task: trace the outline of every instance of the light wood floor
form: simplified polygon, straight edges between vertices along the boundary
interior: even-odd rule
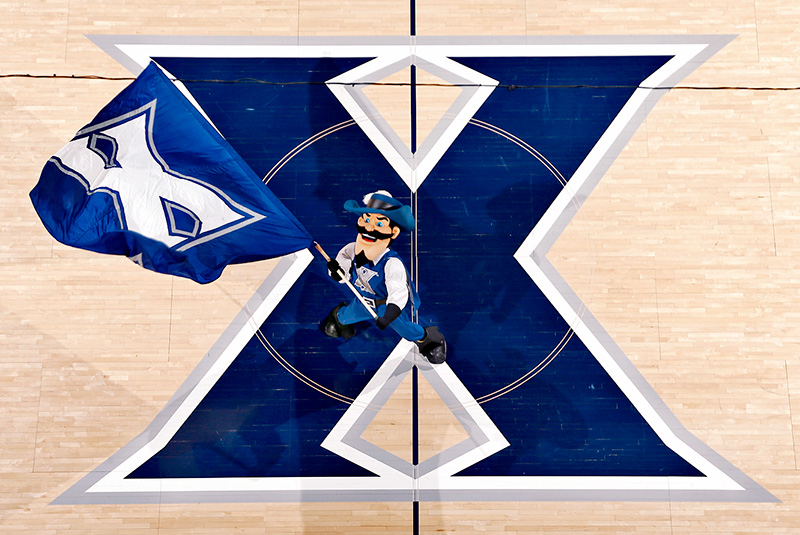
[[[661,99],[549,256],[685,427],[781,500],[779,504],[691,503],[426,503],[421,510],[421,533],[640,533],[666,535],[800,533],[800,274],[800,154],[800,91],[741,90],[673,90]],[[127,83],[120,81],[0,78],[0,115],[2,122],[0,228],[0,533],[157,535],[251,533],[410,533],[411,505],[406,503],[52,506],[48,503],[141,432],[167,401],[270,270],[270,262],[236,267],[208,287],[147,272],[125,260],[72,249],[56,244],[40,224],[27,197],[45,161]],[[393,0],[174,0],[170,2],[119,0],[11,0],[2,4],[0,73],[126,76],[130,73],[85,38],[84,34],[331,36],[408,35],[410,2]],[[639,35],[738,34],[737,38],[683,82],[689,86],[800,87],[800,3],[789,0],[534,1],[418,0],[416,8],[418,35]],[[592,258],[586,256],[585,238],[590,232],[595,246]],[[591,286],[584,284],[587,267],[595,270]]]

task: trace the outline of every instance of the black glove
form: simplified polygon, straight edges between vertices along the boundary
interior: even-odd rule
[[[343,271],[339,263],[335,259],[331,259],[327,264],[328,269],[330,273],[331,278],[336,281],[339,282],[343,280],[342,275]]]
[[[391,303],[387,305],[386,310],[383,316],[379,317],[375,320],[376,324],[381,330],[385,330],[389,325],[392,322],[401,314],[401,310],[396,304]]]

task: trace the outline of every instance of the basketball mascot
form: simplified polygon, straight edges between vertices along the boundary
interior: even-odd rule
[[[408,272],[402,260],[390,247],[402,231],[409,232],[414,231],[415,223],[411,209],[385,191],[381,190],[364,196],[363,205],[354,200],[347,201],[344,205],[345,210],[359,215],[356,240],[343,247],[335,258],[328,261],[329,275],[338,282],[349,284],[357,295],[350,303],[343,302],[333,309],[321,324],[322,331],[330,337],[350,339],[355,335],[354,324],[372,319],[380,330],[391,328],[402,337],[415,343],[421,352],[431,363],[440,364],[446,360],[446,341],[436,326],[423,327],[411,320],[412,312],[419,307],[419,297],[410,281]]]

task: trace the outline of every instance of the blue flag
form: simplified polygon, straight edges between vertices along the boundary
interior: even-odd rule
[[[38,215],[53,237],[64,244],[101,253],[124,255],[145,268],[206,283],[217,279],[226,265],[281,256],[311,246],[311,236],[225,140],[167,78],[153,62],[45,165],[38,183],[30,195]]]

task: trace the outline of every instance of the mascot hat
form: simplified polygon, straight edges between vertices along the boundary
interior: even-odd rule
[[[375,213],[383,215],[387,217],[401,228],[401,230],[409,232],[414,230],[415,222],[413,215],[409,206],[392,197],[390,193],[384,190],[380,190],[376,192],[368,194],[363,198],[363,207],[356,200],[349,200],[345,202],[344,207],[347,211],[359,214],[370,213]]]

